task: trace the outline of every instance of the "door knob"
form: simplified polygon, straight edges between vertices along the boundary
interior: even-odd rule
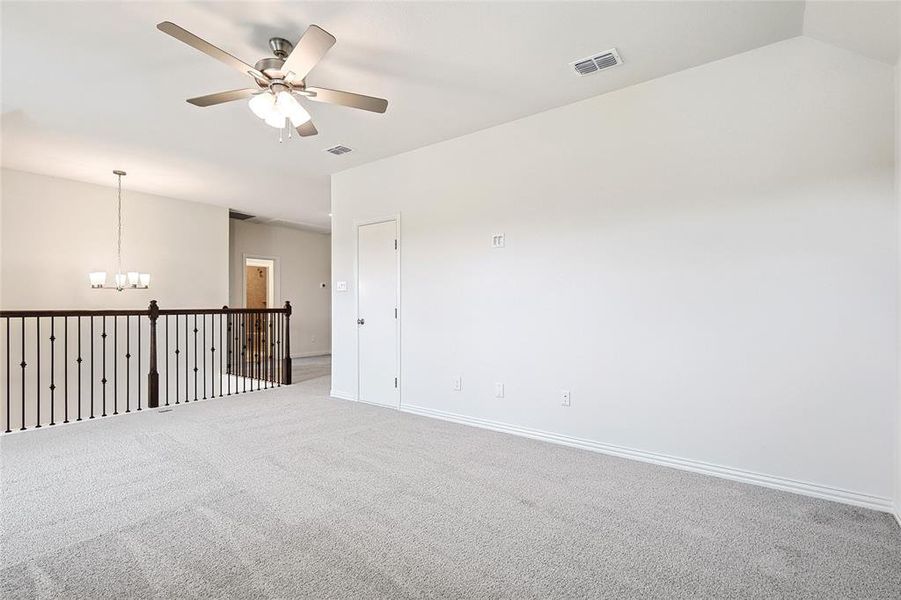
[[[365,324],[365,320],[362,318],[358,318],[357,320],[357,324],[359,325],[363,325]]]

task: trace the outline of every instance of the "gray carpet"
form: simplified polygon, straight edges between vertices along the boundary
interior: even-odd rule
[[[328,379],[316,379],[290,387],[187,405],[2,437],[2,553],[0,595],[4,598],[651,598],[898,598],[901,587],[901,532],[890,515],[459,425],[327,397]]]
[[[292,359],[292,382],[296,383],[330,375],[331,371],[331,355],[316,356]]]

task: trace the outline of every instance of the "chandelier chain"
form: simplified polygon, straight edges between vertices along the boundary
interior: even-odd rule
[[[121,250],[122,242],[122,175],[117,175],[118,179],[118,224],[117,247],[117,286],[118,284],[118,278],[122,272]]]

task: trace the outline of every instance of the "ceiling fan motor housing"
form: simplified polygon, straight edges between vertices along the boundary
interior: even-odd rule
[[[284,38],[274,37],[269,39],[269,45],[275,56],[281,59],[287,58],[293,49],[293,44]]]
[[[269,45],[275,57],[269,57],[261,59],[255,64],[255,68],[269,77],[273,79],[282,79],[284,75],[281,70],[285,60],[290,54],[293,49],[293,44],[284,38],[274,37],[269,40]]]

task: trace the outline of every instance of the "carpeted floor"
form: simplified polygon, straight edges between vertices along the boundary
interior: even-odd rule
[[[292,359],[292,382],[297,383],[320,377],[329,376],[331,372],[331,355],[317,356]]]
[[[898,598],[901,593],[901,532],[890,515],[330,398],[326,378],[262,392],[175,407],[169,412],[149,411],[2,437],[2,551],[0,598],[126,599],[131,598],[777,598]]]

